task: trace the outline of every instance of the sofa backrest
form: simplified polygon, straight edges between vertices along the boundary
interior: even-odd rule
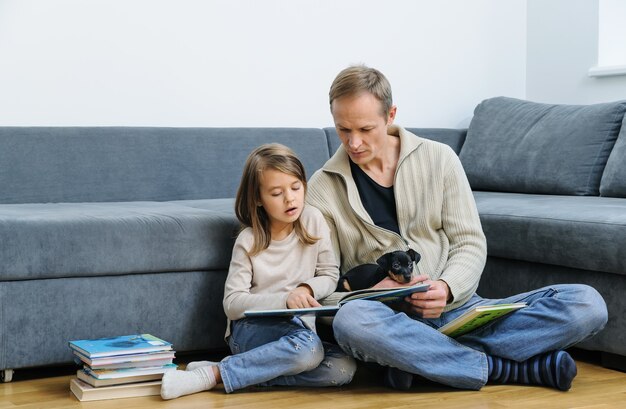
[[[449,145],[458,155],[465,140],[467,129],[433,128],[405,128],[410,132],[418,136],[443,143]],[[338,149],[341,143],[335,128],[329,127],[324,129],[328,137],[329,147],[331,155]]]
[[[309,176],[329,158],[327,138],[322,129],[296,128],[175,128],[129,127],[0,127],[0,203],[86,202],[135,201],[143,200],[158,201],[234,197],[246,157],[255,147],[268,142],[279,142],[292,148],[303,162]]]
[[[600,196],[617,197],[626,197],[626,117],[625,115],[619,135],[611,152],[601,180],[600,191]]]
[[[488,190],[506,192],[571,195],[598,195],[603,172],[620,130],[626,109],[626,101],[588,105],[559,105],[538,103],[503,97],[484,100],[476,108],[468,130],[466,139],[459,155],[473,190]]]

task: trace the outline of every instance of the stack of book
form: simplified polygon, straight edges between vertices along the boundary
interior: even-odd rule
[[[174,370],[178,367],[173,362],[175,354],[170,343],[149,334],[139,334],[107,338],[69,341],[69,346],[83,368],[78,370],[76,378],[70,380],[70,389],[80,401],[120,398],[142,396],[156,395],[160,393],[161,378],[166,371]]]

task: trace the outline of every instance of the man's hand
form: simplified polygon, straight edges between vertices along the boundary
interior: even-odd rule
[[[408,308],[411,313],[418,315],[424,318],[437,318],[440,316],[450,297],[450,289],[446,282],[441,280],[430,281],[427,277],[423,282],[425,284],[429,284],[430,288],[425,292],[416,292],[405,298],[405,301],[409,304]]]
[[[313,296],[313,292],[311,288],[307,285],[301,285],[294,289],[288,296],[286,304],[288,309],[300,308],[319,307],[321,306]]]

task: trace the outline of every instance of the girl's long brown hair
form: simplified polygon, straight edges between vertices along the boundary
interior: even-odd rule
[[[249,256],[253,256],[269,247],[271,239],[270,220],[264,208],[260,205],[260,190],[262,173],[267,169],[272,169],[295,177],[302,183],[305,194],[307,185],[304,167],[293,151],[284,145],[275,143],[261,145],[251,152],[245,163],[240,184],[236,195],[235,210],[237,218],[244,227],[252,227],[254,242],[253,246],[249,252]],[[302,225],[299,217],[294,223],[294,229],[299,239],[303,244],[310,245],[315,243],[319,238],[310,235]]]

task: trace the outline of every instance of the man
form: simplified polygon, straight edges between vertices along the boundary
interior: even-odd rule
[[[429,291],[408,297],[403,313],[379,302],[354,301],[343,306],[332,322],[337,343],[356,358],[386,366],[385,384],[398,389],[409,389],[414,374],[453,387],[478,390],[488,382],[540,384],[567,391],[577,371],[574,360],[564,349],[593,335],[603,328],[607,320],[606,304],[594,288],[582,285],[556,285],[500,300],[486,300],[475,294],[486,259],[486,243],[471,190],[460,161],[449,146],[416,136],[393,124],[397,110],[392,101],[391,87],[382,72],[363,66],[354,66],[341,71],[332,84],[329,95],[331,112],[342,146],[310,180],[307,200],[322,211],[333,232],[333,244],[344,272],[360,264],[369,263],[388,251],[413,249],[423,256],[417,266],[419,274],[413,282],[424,281],[430,285]],[[469,309],[482,304],[526,302],[529,306],[454,340],[436,330]],[[387,277],[375,287],[391,287],[400,285]]]

